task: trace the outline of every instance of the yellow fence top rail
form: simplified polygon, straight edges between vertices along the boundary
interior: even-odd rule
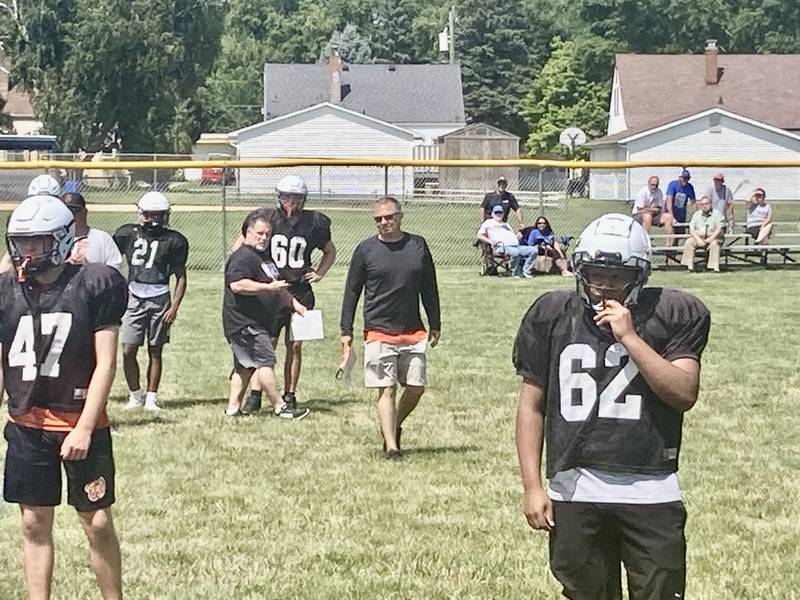
[[[255,168],[317,166],[438,167],[496,167],[590,169],[615,169],[663,167],[771,168],[800,168],[800,160],[682,160],[674,159],[631,161],[571,161],[530,158],[520,159],[458,159],[436,160],[406,159],[372,157],[368,158],[360,157],[327,158],[313,157],[295,157],[289,158],[250,160],[130,160],[89,162],[64,160],[0,161],[0,170],[34,170],[57,169],[106,170],[134,170],[212,168]]]

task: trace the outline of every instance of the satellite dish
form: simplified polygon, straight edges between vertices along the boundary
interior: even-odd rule
[[[568,127],[561,132],[559,138],[559,142],[563,145],[567,146],[574,153],[575,148],[586,143],[587,140],[586,135],[580,128],[574,127]]]

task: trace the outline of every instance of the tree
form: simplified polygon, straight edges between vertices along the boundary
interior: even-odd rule
[[[559,134],[565,127],[578,126],[591,135],[601,135],[605,128],[610,85],[606,83],[590,82],[580,74],[581,63],[575,41],[564,41],[556,35],[551,44],[552,52],[547,62],[533,81],[529,92],[524,101],[524,116],[531,130],[526,144],[530,154],[566,154],[568,149],[559,143]],[[585,156],[587,152],[579,150],[578,155]]]
[[[543,29],[536,14],[526,14],[517,0],[499,0],[494,3],[487,3],[481,0],[467,0],[458,6],[456,34],[456,51],[462,70],[465,107],[469,119],[474,122],[483,121],[515,133],[524,138],[527,134],[527,125],[521,113],[521,102],[535,72],[543,62],[546,55],[549,38],[541,39]]]
[[[31,95],[33,106],[43,123],[43,129],[58,136],[67,151],[101,149],[113,131],[118,131],[127,152],[187,151],[191,148],[188,139],[197,133],[200,108],[194,100],[198,84],[205,79],[218,49],[224,3],[220,0],[109,0],[99,3],[92,0],[43,0],[36,5],[22,4],[19,24],[9,41],[12,70]]]
[[[319,61],[324,62],[334,51],[338,51],[343,61],[352,64],[364,64],[373,62],[372,55],[372,50],[367,40],[359,34],[358,30],[353,24],[347,24],[342,31],[334,31],[330,39],[323,47],[320,52]]]

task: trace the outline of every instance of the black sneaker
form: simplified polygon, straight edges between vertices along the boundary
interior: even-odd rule
[[[290,408],[287,403],[280,408],[273,411],[273,413],[276,417],[293,420],[300,420],[310,414],[310,409],[306,408]]]
[[[294,392],[285,392],[283,395],[283,399],[287,406],[293,410],[297,408],[296,396]]]
[[[398,461],[402,460],[403,456],[400,450],[395,449],[385,451],[384,455],[384,459],[390,461]]]
[[[245,415],[250,415],[257,414],[261,409],[262,405],[262,401],[260,396],[256,396],[250,395],[246,399],[241,407],[241,412]]]

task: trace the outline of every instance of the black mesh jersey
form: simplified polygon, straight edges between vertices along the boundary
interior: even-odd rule
[[[5,387],[9,397],[9,411],[12,416],[23,415],[36,406],[71,412],[81,412],[85,399],[85,393],[95,368],[94,332],[102,328],[119,325],[126,308],[128,295],[125,280],[115,268],[100,263],[88,263],[81,265],[67,265],[62,274],[48,289],[42,290],[30,281],[24,284],[18,283],[12,271],[0,274],[0,337]]]
[[[322,250],[331,239],[330,224],[330,219],[322,213],[310,210],[302,210],[297,221],[291,222],[282,210],[275,208],[267,209],[272,230],[270,251],[272,260],[279,270],[282,279],[291,283],[301,281],[302,276],[312,270],[312,263],[311,256],[314,249]]]
[[[681,440],[682,414],[658,399],[647,384],[621,344],[616,342],[609,328],[596,326],[592,319],[593,314],[583,303],[576,291],[561,290],[544,294],[528,310],[519,328],[513,350],[513,362],[519,374],[544,390],[546,406],[545,415],[546,468],[548,479],[559,472],[578,467],[591,467],[611,471],[660,474],[677,471]],[[710,318],[707,308],[691,294],[671,289],[645,288],[631,314],[638,335],[660,355],[670,361],[687,357],[699,360],[708,338]]]
[[[137,224],[127,224],[122,226],[113,234],[113,238],[120,251],[126,258],[129,268],[128,275],[129,281],[146,284],[168,284],[170,276],[174,273],[181,274],[185,269],[189,249],[187,239],[179,232],[166,228],[146,229]]]

